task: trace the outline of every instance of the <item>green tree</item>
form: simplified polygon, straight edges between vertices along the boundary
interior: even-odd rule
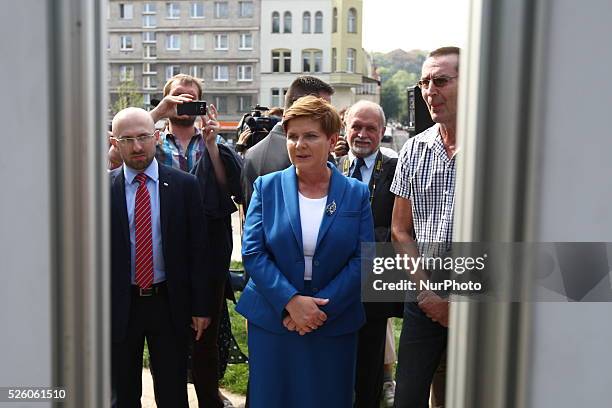
[[[117,98],[111,106],[112,114],[114,115],[121,110],[131,106],[138,107],[143,107],[144,101],[142,94],[138,90],[136,83],[133,81],[123,81],[119,86],[117,90]]]

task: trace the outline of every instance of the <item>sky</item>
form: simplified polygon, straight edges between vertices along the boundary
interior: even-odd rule
[[[469,0],[363,0],[363,46],[366,51],[377,51],[386,52],[399,48],[408,51],[414,49],[432,50],[440,46],[451,45],[464,46],[467,38],[467,29]]]

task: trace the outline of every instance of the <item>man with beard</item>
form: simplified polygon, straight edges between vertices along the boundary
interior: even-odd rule
[[[209,269],[205,263],[212,255],[206,242],[206,228],[202,203],[196,177],[158,163],[154,156],[159,135],[149,114],[140,108],[126,108],[113,118],[111,142],[118,152],[123,165],[110,172],[111,183],[111,298],[113,407],[140,407],[142,378],[143,345],[146,339],[155,373],[155,394],[159,407],[188,407],[186,387],[189,326],[193,328],[195,338],[199,340],[210,323]]]
[[[363,100],[355,103],[345,112],[345,133],[349,154],[338,158],[338,168],[348,177],[356,178],[369,186],[371,206],[374,222],[376,242],[390,242],[391,218],[395,196],[389,191],[395,173],[397,158],[389,157],[381,151],[380,144],[385,131],[386,119],[382,108],[376,103]],[[366,324],[359,330],[355,390],[354,408],[379,408],[383,382],[383,371],[387,318],[395,316],[401,317],[401,304],[387,303],[363,303],[366,314]]]
[[[169,128],[160,135],[160,141],[157,147],[156,157],[159,162],[196,175],[204,203],[204,209],[211,252],[216,255],[207,260],[212,271],[213,297],[212,302],[214,306],[211,312],[211,324],[200,340],[193,343],[192,358],[192,377],[200,407],[223,408],[223,401],[218,388],[219,378],[219,333],[226,295],[233,300],[233,294],[229,281],[229,266],[232,249],[231,214],[237,209],[230,196],[241,196],[240,177],[242,164],[240,160],[227,146],[217,143],[217,136],[219,129],[215,105],[208,105],[208,114],[201,117],[203,128],[195,126],[196,116],[182,115],[178,117],[176,108],[178,104],[202,99],[202,86],[199,79],[185,74],[178,74],[168,80],[164,87],[164,98],[150,113],[153,121],[169,118]]]

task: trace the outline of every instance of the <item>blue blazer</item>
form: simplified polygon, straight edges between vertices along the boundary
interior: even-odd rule
[[[304,289],[304,261],[296,170],[293,165],[284,170],[259,177],[254,184],[254,192],[247,213],[243,237],[242,254],[245,270],[250,274],[250,279],[235,309],[253,324],[276,333],[290,333],[282,324],[286,305],[290,299]],[[319,231],[313,261],[311,286],[315,297],[329,298],[329,303],[321,308],[326,313],[328,318],[324,325],[308,335],[339,335],[357,331],[365,321],[363,308],[360,300],[362,255],[361,242],[374,242],[374,232],[367,185],[354,179],[348,179],[328,163],[332,171],[326,207]],[[335,212],[327,209],[335,203]]]

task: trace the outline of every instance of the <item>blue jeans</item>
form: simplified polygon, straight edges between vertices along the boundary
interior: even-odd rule
[[[401,335],[399,342],[398,367],[396,373],[396,379],[395,408],[428,408],[430,389],[433,377],[445,352],[447,344],[447,329],[426,316],[416,303],[406,302],[404,309],[404,315]],[[443,404],[442,400],[437,402]]]

